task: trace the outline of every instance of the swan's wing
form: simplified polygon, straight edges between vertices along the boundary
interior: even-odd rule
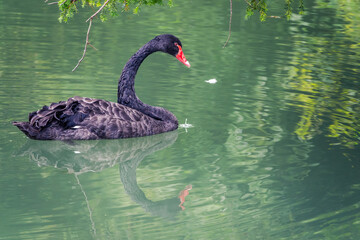
[[[81,105],[81,101],[75,100],[75,98],[70,98],[66,101],[61,101],[57,103],[53,103],[49,106],[45,106],[41,109],[37,111],[33,112],[29,114],[29,123],[31,127],[40,131],[45,128],[50,126],[57,125],[65,127],[63,128],[68,128],[72,127],[77,123],[81,122],[89,115],[84,112]]]
[[[100,138],[122,138],[137,137],[155,134],[155,133],[159,133],[163,123],[152,118],[136,110],[120,104],[97,99],[90,99],[84,98],[81,104],[83,107],[83,113],[88,116],[82,121],[73,127],[78,127],[79,130],[86,129]],[[73,118],[77,119],[81,119],[81,115]]]
[[[91,139],[114,138],[122,138],[135,137],[155,134],[160,127],[161,123],[138,111],[120,104],[98,99],[84,98],[78,97],[74,97],[62,102],[53,103],[49,106],[45,106],[41,109],[35,112],[29,113],[29,122],[14,122],[14,124],[28,136],[37,139],[57,139],[61,140],[70,139]]]
[[[29,122],[32,127],[40,130],[45,127],[53,125],[59,125],[65,128],[73,128],[79,125],[83,125],[90,122],[99,123],[108,119],[116,119],[120,121],[138,122],[144,119],[145,115],[138,111],[124,106],[120,104],[98,99],[75,97],[69,99],[66,101],[62,101],[58,103],[53,103],[49,106],[45,106],[41,109],[35,112],[29,114]]]

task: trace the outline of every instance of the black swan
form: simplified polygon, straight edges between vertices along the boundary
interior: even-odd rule
[[[118,90],[118,98],[117,103],[96,99],[77,97],[70,98],[66,101],[62,101],[46,106],[35,112],[29,113],[29,122],[13,122],[13,124],[26,134],[30,139],[45,140],[77,140],[110,139],[138,137],[162,133],[174,130],[178,128],[178,122],[175,116],[166,109],[145,104],[135,95],[134,84],[135,76],[140,65],[147,56],[157,51],[161,51],[174,56],[189,68],[190,66],[183,53],[182,49],[182,45],[179,39],[172,35],[166,34],[157,36],[142,47],[132,56],[126,64],[119,79]]]

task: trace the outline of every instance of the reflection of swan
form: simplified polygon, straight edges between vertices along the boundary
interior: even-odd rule
[[[149,200],[138,186],[136,179],[136,168],[146,156],[171,145],[177,140],[177,131],[140,138],[113,140],[65,142],[51,141],[28,141],[21,151],[21,155],[29,155],[30,159],[36,162],[38,166],[51,166],[62,169],[67,169],[69,173],[74,173],[80,186],[78,175],[87,172],[99,172],[108,167],[112,167],[117,163],[119,163],[120,176],[127,194],[147,211],[156,216],[169,217],[173,217],[179,211],[183,209],[182,204],[182,197],[185,197],[188,193],[177,196],[173,198],[155,202]],[[191,189],[188,187],[180,193]],[[89,211],[91,216],[91,211],[88,205]],[[86,194],[83,193],[86,199]]]
[[[110,140],[80,141],[63,142],[61,141],[27,141],[20,151],[24,155],[29,155],[30,159],[36,162],[38,166],[52,166],[56,168],[66,169],[70,172],[73,172],[79,174],[87,172],[99,172],[109,167],[113,167],[116,163],[120,163],[128,161],[135,161],[140,162],[145,156],[169,146],[174,143],[177,137],[177,131],[162,134],[139,138],[128,139]]]
[[[180,192],[179,195],[173,198],[163,200],[154,202],[146,198],[145,194],[139,187],[136,180],[136,169],[139,164],[142,160],[138,161],[129,161],[121,163],[119,167],[120,175],[122,181],[126,192],[132,199],[134,201],[143,207],[146,211],[151,213],[152,215],[159,216],[172,219],[178,211],[186,209],[181,205],[185,202],[185,198],[188,194],[188,191],[192,189],[192,185],[185,186],[185,189]]]

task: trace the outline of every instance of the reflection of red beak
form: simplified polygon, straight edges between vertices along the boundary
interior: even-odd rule
[[[177,46],[179,49],[179,51],[177,55],[176,56],[177,59],[189,68],[190,68],[190,64],[186,59],[183,53],[182,49],[180,45],[177,45]]]

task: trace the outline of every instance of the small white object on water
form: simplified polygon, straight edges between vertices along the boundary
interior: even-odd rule
[[[79,126],[75,126],[71,128],[76,129],[80,128],[80,126]]]
[[[76,154],[82,153],[79,151],[74,151],[75,155]]]
[[[187,119],[186,117],[185,122],[184,124],[180,124],[179,127],[184,128],[185,128],[186,133],[187,132],[187,128],[195,127],[191,124],[189,124],[187,123]]]
[[[211,79],[204,81],[211,84],[213,84],[218,83],[216,82],[218,81],[214,78],[215,79]]]

